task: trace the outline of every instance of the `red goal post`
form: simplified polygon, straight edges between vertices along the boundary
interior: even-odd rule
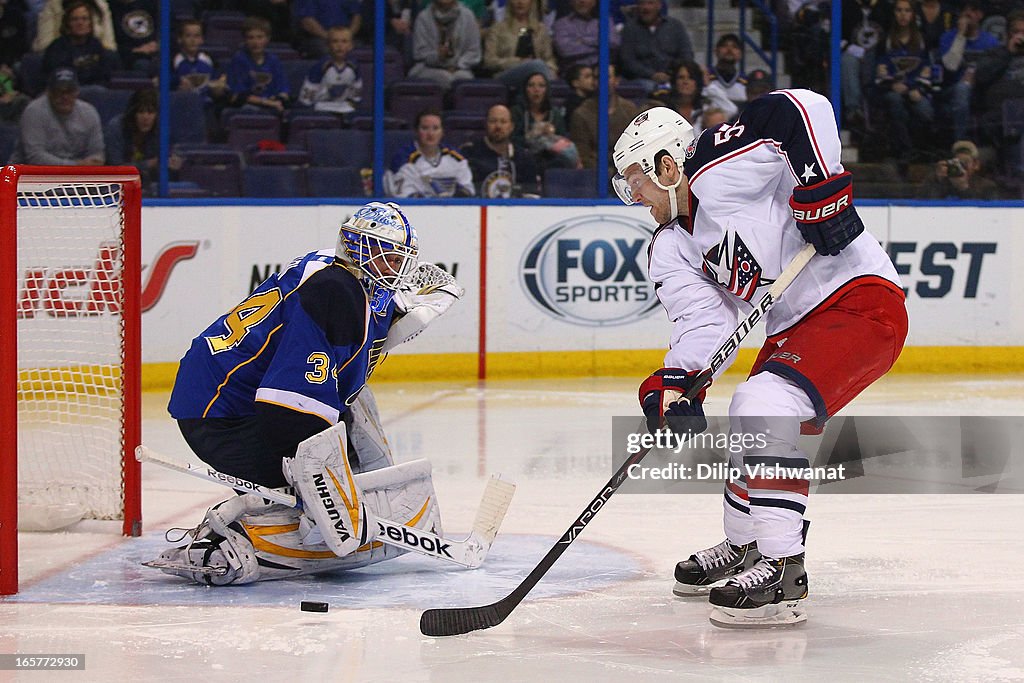
[[[8,166],[0,168],[0,463],[0,595],[17,593],[19,508],[22,527],[57,528],[84,518],[122,520],[123,535],[141,534],[141,475],[133,450],[141,441],[140,367],[141,363],[141,183],[134,167],[44,166]]]

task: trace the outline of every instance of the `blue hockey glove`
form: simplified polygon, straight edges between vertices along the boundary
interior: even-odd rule
[[[707,423],[702,406],[710,380],[702,387],[697,395],[689,401],[685,400],[684,395],[690,391],[698,380],[699,371],[688,372],[678,368],[663,368],[656,371],[641,384],[639,390],[639,400],[645,414],[648,431],[653,433],[660,428],[665,427],[678,434],[691,433],[697,434],[706,430]]]
[[[853,204],[853,181],[849,171],[813,185],[804,187],[800,186],[795,187],[789,203],[803,238],[814,246],[817,254],[833,256],[837,255],[864,231],[864,226]]]

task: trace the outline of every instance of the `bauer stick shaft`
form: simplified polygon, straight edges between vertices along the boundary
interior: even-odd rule
[[[444,608],[427,610],[421,615],[420,630],[426,636],[447,636],[467,633],[496,626],[506,619],[596,515],[627,477],[629,468],[642,460],[651,449],[647,448],[629,456],[608,482],[531,572],[508,596],[492,604],[469,608]],[[723,365],[751,330],[763,317],[815,253],[813,245],[809,244],[797,254],[747,317],[743,320],[723,346],[713,355],[708,367],[699,374],[693,386],[684,398],[691,399],[701,391],[717,369]]]
[[[507,510],[515,489],[514,484],[492,476],[487,485],[470,535],[460,542],[396,522],[378,518],[378,533],[375,540],[407,550],[471,568],[479,567],[486,557]],[[265,499],[291,507],[301,507],[300,503],[294,495],[220,472],[208,466],[201,467],[174,462],[159,455],[148,447],[140,445],[135,450],[136,459],[222,485],[244,493],[253,493]]]

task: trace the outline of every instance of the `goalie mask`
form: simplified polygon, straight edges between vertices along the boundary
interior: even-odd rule
[[[371,309],[376,313],[382,313],[393,298],[395,292],[415,269],[417,264],[418,242],[415,230],[396,203],[371,202],[362,207],[341,226],[335,257],[344,264],[358,271],[371,299]]]
[[[636,204],[632,190],[625,177],[625,171],[635,164],[639,164],[641,171],[659,187],[669,193],[671,215],[676,217],[678,210],[675,189],[682,181],[682,175],[672,186],[665,186],[658,179],[656,169],[657,155],[663,150],[670,154],[682,172],[685,159],[685,151],[694,139],[693,128],[680,114],[666,107],[656,107],[640,113],[625,129],[614,146],[613,159],[617,172],[611,182],[620,200],[627,205]]]

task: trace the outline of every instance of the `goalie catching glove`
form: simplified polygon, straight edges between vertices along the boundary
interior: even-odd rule
[[[387,353],[400,344],[412,339],[421,333],[428,325],[447,311],[464,294],[464,290],[450,274],[433,264],[423,262],[408,278],[396,295],[396,308],[393,321],[382,351]]]
[[[799,229],[804,239],[815,247],[816,254],[832,256],[837,255],[864,231],[864,225],[853,205],[853,183],[851,175],[848,171],[813,185],[795,187],[789,203]]]
[[[710,380],[706,383],[692,399],[688,400],[684,397],[696,384],[701,371],[692,371],[688,372],[678,368],[663,368],[656,371],[642,383],[639,389],[639,400],[645,414],[648,432],[654,433],[664,426],[676,434],[693,433],[701,433],[708,427],[702,406]]]

